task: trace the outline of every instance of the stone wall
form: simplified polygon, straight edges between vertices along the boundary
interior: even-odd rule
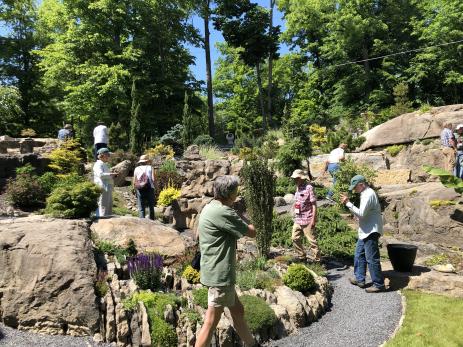
[[[15,177],[15,171],[16,169],[29,163],[36,169],[37,174],[42,174],[47,171],[47,168],[50,162],[50,160],[37,154],[18,154],[14,155],[8,154],[0,154],[0,189],[4,187],[7,179],[11,177]]]

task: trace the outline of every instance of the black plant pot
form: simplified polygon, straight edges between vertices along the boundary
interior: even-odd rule
[[[400,272],[411,272],[413,267],[414,262],[416,257],[417,250],[417,246],[406,244],[387,244],[388,255],[390,260],[392,264],[394,270]]]

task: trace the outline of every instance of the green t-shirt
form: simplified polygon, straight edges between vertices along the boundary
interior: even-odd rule
[[[234,285],[236,277],[236,241],[247,234],[248,230],[248,226],[237,214],[233,209],[216,200],[212,200],[209,204],[204,207],[199,218],[198,231],[199,229],[199,240],[201,255],[201,283],[210,287]]]

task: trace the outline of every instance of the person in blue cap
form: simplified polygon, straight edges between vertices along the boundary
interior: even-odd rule
[[[352,284],[364,288],[366,283],[365,282],[367,263],[373,285],[365,289],[369,293],[374,293],[381,292],[385,290],[384,278],[381,270],[380,255],[378,241],[383,232],[383,225],[381,213],[381,208],[378,197],[373,189],[369,187],[364,176],[360,175],[355,175],[350,182],[349,191],[354,191],[360,194],[360,207],[354,206],[349,200],[348,196],[344,194],[341,195],[341,202],[347,206],[353,215],[357,217],[359,221],[358,238],[354,259],[354,273],[355,277],[349,279]]]

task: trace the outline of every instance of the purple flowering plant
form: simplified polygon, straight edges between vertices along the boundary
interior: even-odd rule
[[[147,289],[155,290],[160,287],[160,283],[161,275],[163,267],[163,257],[159,254],[153,253],[145,254],[141,253],[133,257],[129,257],[127,261],[128,269],[131,278],[133,278],[136,284],[143,290],[149,290]]]

